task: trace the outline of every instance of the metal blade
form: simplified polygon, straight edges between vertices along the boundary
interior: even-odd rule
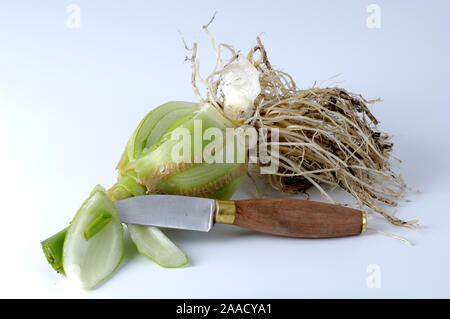
[[[124,223],[172,228],[202,231],[208,232],[212,227],[214,222],[215,200],[203,198],[173,195],[145,195],[124,199],[116,202],[115,204],[119,211],[121,218]]]

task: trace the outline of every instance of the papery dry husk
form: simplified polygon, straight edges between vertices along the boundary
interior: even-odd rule
[[[293,79],[289,74],[273,68],[259,37],[257,37],[257,45],[252,48],[247,57],[260,72],[261,93],[255,101],[255,110],[254,115],[241,124],[251,125],[257,128],[279,128],[279,171],[267,176],[271,186],[281,192],[293,193],[300,192],[311,185],[315,186],[330,202],[334,202],[329,193],[330,189],[340,187],[355,198],[361,209],[374,211],[382,215],[392,224],[414,228],[417,220],[404,221],[388,214],[383,204],[395,207],[402,198],[407,187],[401,176],[393,171],[391,151],[393,146],[390,136],[377,129],[378,122],[367,106],[379,100],[367,101],[362,96],[338,87],[314,87],[304,90],[298,89]],[[210,39],[217,58],[215,67],[212,73],[204,79],[200,75],[196,43],[192,49],[192,55],[189,59],[193,66],[192,81],[194,91],[201,101],[208,102],[223,110],[223,95],[221,91],[221,71],[228,65],[237,61],[238,54],[231,45],[219,44],[216,48],[213,38],[207,28],[209,24],[203,27]],[[198,81],[206,87],[206,100],[202,97],[197,85]],[[232,56],[228,59],[222,58],[224,49]]]

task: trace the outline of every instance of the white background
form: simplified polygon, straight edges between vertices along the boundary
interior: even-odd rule
[[[0,297],[163,298],[276,298],[355,297],[359,298],[450,297],[449,216],[450,175],[449,160],[450,113],[449,108],[449,4],[445,1],[376,1],[381,9],[381,29],[369,29],[366,24],[368,1],[117,1],[74,1],[81,9],[81,28],[71,29],[67,27],[69,1],[11,1],[0,1],[0,164],[1,170]],[[415,244],[413,248],[374,232],[358,237],[321,240],[290,239],[259,234],[229,226],[219,226],[210,233],[171,231],[166,232],[190,257],[190,265],[180,269],[163,269],[139,255],[127,239],[125,259],[113,277],[94,291],[86,292],[73,287],[46,263],[39,242],[67,225],[83,200],[97,182],[108,187],[115,179],[114,168],[130,135],[142,117],[151,109],[169,100],[196,100],[190,85],[190,65],[184,62],[185,51],[178,31],[182,32],[188,42],[200,41],[199,53],[205,75],[213,59],[208,40],[200,30],[215,10],[219,12],[211,30],[217,41],[230,43],[247,53],[260,33],[273,64],[292,74],[300,87],[307,88],[340,72],[341,86],[370,98],[382,97],[384,101],[371,108],[382,124],[381,129],[394,135],[394,154],[403,160],[399,169],[410,186],[421,190],[421,194],[410,193],[396,212],[403,219],[419,218],[421,227],[417,230],[395,227],[375,216],[370,216],[369,225],[405,237]],[[368,288],[367,281],[372,264],[380,269],[380,288]],[[253,197],[253,190],[247,182],[235,198]],[[311,190],[312,199],[324,200],[315,191]]]

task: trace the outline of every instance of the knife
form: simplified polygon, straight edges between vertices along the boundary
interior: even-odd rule
[[[298,199],[276,199],[220,200],[174,195],[144,195],[120,200],[115,203],[120,213],[121,218],[124,223],[209,232],[215,224],[231,224],[260,232],[289,237],[310,238],[318,238],[337,237],[361,234],[365,232],[367,221],[366,212],[337,205]]]

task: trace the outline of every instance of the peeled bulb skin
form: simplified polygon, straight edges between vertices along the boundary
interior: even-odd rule
[[[238,63],[231,65],[224,69],[222,74],[224,101],[224,113],[231,119],[237,121],[242,121],[248,119],[253,113],[255,109],[254,101],[261,91],[259,79],[260,73],[249,61],[245,56],[239,54]]]

